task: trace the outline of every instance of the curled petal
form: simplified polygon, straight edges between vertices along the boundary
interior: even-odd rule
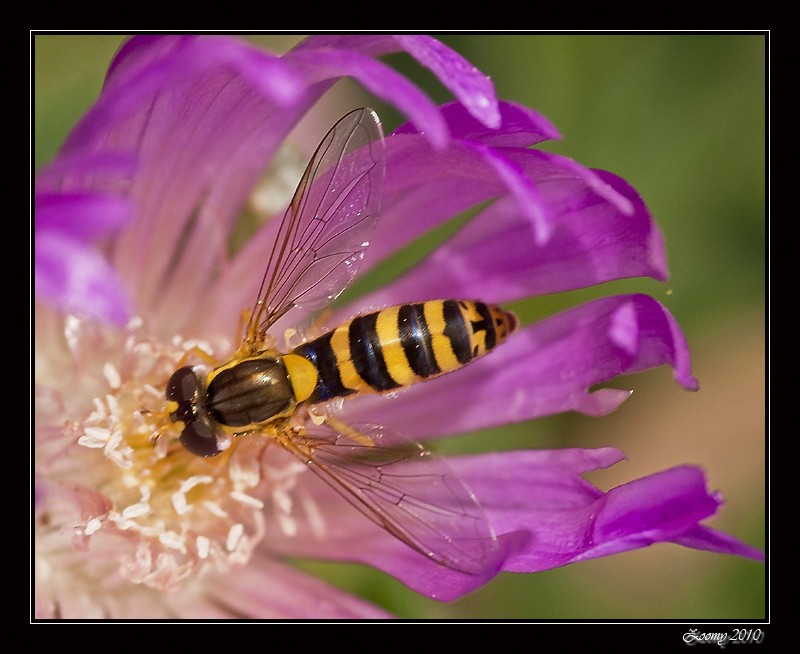
[[[450,133],[454,140],[470,141],[490,146],[529,147],[547,140],[560,139],[560,133],[550,121],[536,111],[522,105],[502,100],[499,104],[500,124],[496,127],[490,127],[475,118],[463,104],[456,102],[447,103],[440,107],[443,116],[447,122]],[[412,134],[420,132],[412,123],[406,123],[392,133],[397,134]]]
[[[610,253],[610,247],[605,238],[612,229],[616,229],[613,239],[619,251],[622,239],[633,241],[639,250],[646,248],[647,258],[642,262],[643,252],[635,251],[622,255],[623,260],[631,259],[641,267],[622,274],[650,274],[660,279],[666,276],[662,239],[648,211],[635,191],[619,178],[603,171],[593,171],[563,157],[522,147],[491,146],[486,143],[537,141],[550,135],[546,128],[514,108],[503,104],[504,114],[511,117],[491,138],[473,126],[464,124],[463,111],[452,105],[445,108],[443,116],[459,128],[457,133],[479,136],[483,141],[456,137],[445,151],[434,151],[422,136],[404,127],[387,139],[387,176],[381,217],[366,257],[366,266],[372,265],[442,223],[483,203],[510,200],[504,211],[518,215],[519,226],[530,231],[518,242],[531,248],[548,248],[550,239],[567,236],[563,230],[584,228],[587,239],[599,234],[599,239],[582,247],[601,246],[601,253]],[[480,229],[492,230],[493,218],[486,218]],[[600,220],[607,233],[593,226]],[[497,263],[492,259],[478,263],[485,266]],[[466,238],[471,239],[469,230],[476,227],[466,227]],[[581,218],[586,222],[568,224]]]
[[[516,572],[534,572],[647,546],[656,542],[673,542],[711,551],[761,559],[763,553],[730,537],[713,539],[714,532],[698,522],[715,514],[721,499],[707,491],[701,470],[687,466],[670,469],[623,485],[604,493],[583,478],[585,473],[615,465],[625,456],[613,447],[593,450],[516,451],[447,458],[449,466],[473,491],[496,532],[504,560],[501,569]],[[343,508],[344,500],[328,489],[313,487],[316,480],[309,480],[309,500],[294,514],[296,530],[291,536],[276,533],[268,545],[283,554],[366,563],[390,573],[418,592],[443,601],[456,600],[493,576],[498,570],[487,570],[485,575],[472,577],[432,564],[366,520],[360,513]],[[324,516],[337,515],[336,524],[325,524]]]
[[[740,556],[744,556],[751,559],[761,561],[765,560],[765,553],[761,550],[742,543],[737,539],[729,535],[711,528],[699,525],[680,536],[672,539],[671,542],[695,549]]]
[[[661,304],[646,295],[626,295],[600,299],[556,315],[525,328],[511,337],[489,355],[451,374],[405,389],[394,396],[371,396],[352,400],[344,407],[348,420],[359,422],[381,421],[419,439],[435,437],[521,421],[572,410],[591,415],[602,415],[616,408],[629,396],[629,392],[616,389],[589,390],[594,386],[622,375],[666,364],[673,366],[676,381],[689,390],[697,389],[697,380],[692,376],[688,346],[674,319]]]
[[[311,49],[339,48],[343,47],[376,56],[404,50],[434,73],[441,82],[445,85],[476,119],[488,127],[493,128],[497,127],[500,121],[494,87],[490,79],[460,55],[432,37],[421,35],[381,35],[358,36],[321,35],[307,38],[294,50]]]
[[[423,130],[426,138],[438,149],[445,147],[449,137],[445,123],[435,103],[431,100],[416,86],[401,75],[382,63],[356,52],[328,48],[320,52],[306,48],[288,53],[286,59],[307,71],[309,85],[320,80],[333,80],[347,76],[353,76],[375,95],[395,105]]]
[[[620,452],[606,448],[602,450],[563,450],[547,452],[508,452],[450,459],[450,464],[473,490],[486,510],[499,535],[522,532],[529,535],[521,547],[507,559],[503,569],[516,572],[532,572],[648,546],[658,542],[674,542],[700,549],[744,556],[758,560],[764,557],[762,552],[731,538],[712,539],[713,531],[699,524],[701,520],[714,516],[721,503],[720,498],[707,490],[703,472],[696,467],[680,466],[632,481],[603,493],[578,476],[584,472],[613,464],[622,457]],[[587,467],[594,460],[595,468]]]

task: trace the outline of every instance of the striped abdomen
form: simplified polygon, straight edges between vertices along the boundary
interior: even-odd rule
[[[318,370],[319,380],[308,402],[314,403],[361,392],[387,392],[458,369],[495,348],[517,327],[516,316],[496,306],[474,301],[450,300],[435,300],[420,303],[399,305],[355,318],[318,338],[298,346],[293,352],[311,361]]]

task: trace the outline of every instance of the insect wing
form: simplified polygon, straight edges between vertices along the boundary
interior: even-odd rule
[[[301,459],[303,463],[370,520],[427,558],[448,568],[471,575],[483,574],[495,564],[499,550],[496,538],[483,510],[467,487],[441,460],[418,443],[395,439],[388,443],[382,428],[376,426],[360,427],[349,437],[323,424],[287,438],[283,445]]]
[[[339,295],[353,278],[367,246],[376,221],[382,194],[385,166],[385,150],[382,131],[377,115],[367,107],[347,113],[332,127],[315,151],[301,179],[283,219],[267,265],[247,332],[248,336],[263,335],[275,321],[295,306],[316,310]]]

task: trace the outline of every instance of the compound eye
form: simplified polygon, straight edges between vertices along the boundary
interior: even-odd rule
[[[175,371],[170,378],[166,388],[165,396],[167,400],[175,402],[177,406],[174,412],[169,415],[173,421],[182,421],[187,424],[195,419],[196,409],[196,404],[200,395],[200,383],[193,368],[186,366]]]
[[[191,366],[185,366],[175,371],[170,378],[166,388],[166,399],[176,402],[180,404],[194,399],[199,390],[199,384],[196,376]]]
[[[229,439],[218,440],[216,432],[207,424],[201,420],[193,420],[186,424],[180,436],[180,441],[187,450],[193,454],[203,457],[210,457],[218,455],[228,447],[230,443]]]

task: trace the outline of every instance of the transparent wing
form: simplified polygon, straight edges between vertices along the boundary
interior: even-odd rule
[[[334,429],[324,424],[319,427],[310,427],[301,433],[287,432],[282,437],[282,445],[297,456],[309,468],[370,520],[427,558],[450,569],[473,575],[484,573],[495,564],[499,553],[497,540],[483,510],[467,487],[441,460],[418,443],[393,439],[389,444],[382,428],[375,426]]]
[[[262,336],[275,321],[295,306],[316,310],[340,294],[353,278],[367,246],[376,221],[382,193],[385,165],[385,148],[379,119],[371,109],[361,108],[345,115],[331,128],[317,148],[304,173],[281,223],[262,281],[246,334],[250,343]]]

